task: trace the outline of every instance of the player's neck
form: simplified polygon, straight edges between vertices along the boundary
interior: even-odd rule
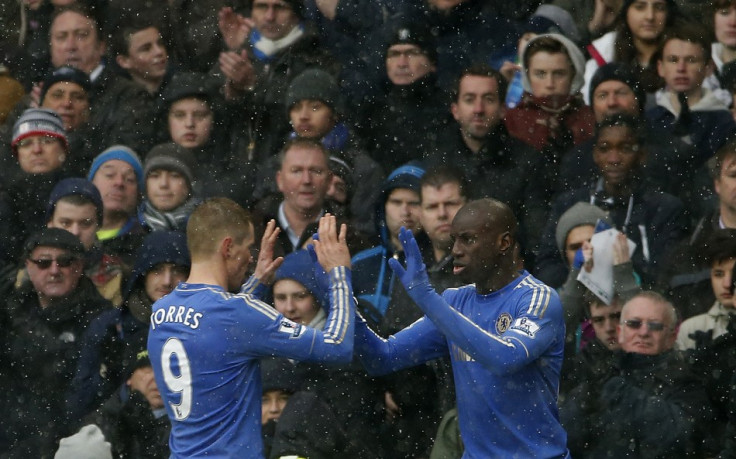
[[[503,288],[519,276],[519,272],[512,268],[503,268],[499,267],[499,268],[492,277],[483,281],[475,283],[477,293],[484,295],[492,293]]]
[[[224,266],[221,266],[217,263],[208,260],[204,262],[192,262],[189,276],[186,282],[193,284],[206,284],[219,286],[226,290],[228,289],[227,275]]]

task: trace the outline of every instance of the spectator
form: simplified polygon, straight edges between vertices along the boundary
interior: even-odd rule
[[[146,151],[152,147],[151,140],[155,138],[154,126],[150,121],[152,114],[152,104],[145,89],[115,74],[113,69],[102,60],[106,50],[106,44],[102,36],[97,19],[81,5],[73,4],[56,9],[51,23],[50,38],[51,63],[54,69],[63,66],[73,66],[89,75],[92,88],[90,95],[91,112],[90,123],[92,130],[89,135],[92,151],[100,151],[116,143],[127,145],[136,150]]]
[[[447,102],[444,93],[436,86],[437,68],[437,46],[429,29],[421,22],[396,23],[385,39],[382,57],[385,68],[384,78],[387,82],[381,95],[372,102],[366,102],[360,107],[359,124],[361,136],[366,140],[371,156],[387,170],[392,170],[412,160],[418,160],[433,150],[438,131],[448,124]]]
[[[644,138],[644,147],[647,152],[642,172],[654,188],[680,197],[692,212],[700,212],[702,198],[697,191],[697,186],[707,172],[701,169],[695,170],[695,153],[693,147],[684,142],[667,130],[645,118],[639,122],[646,125],[647,132],[652,133]],[[615,62],[605,64],[597,69],[589,84],[591,105],[597,123],[615,114],[626,114],[637,117],[642,117],[646,103],[646,94],[636,75],[636,70],[626,64]],[[576,188],[584,184],[592,184],[596,177],[592,151],[595,139],[589,139],[564,155],[561,162],[557,193]]]
[[[164,459],[169,457],[168,439],[171,427],[162,399],[155,381],[146,346],[147,330],[144,329],[127,342],[122,363],[124,369],[122,373],[124,382],[103,405],[85,419],[85,423],[92,423],[100,428],[109,442],[116,457],[151,459]]]
[[[146,330],[149,324],[152,304],[159,299],[172,291],[178,283],[185,280],[189,272],[190,262],[185,235],[179,232],[157,231],[146,236],[137,252],[133,271],[126,284],[123,292],[125,300],[121,308],[105,311],[92,321],[82,339],[80,358],[74,377],[73,389],[70,393],[67,403],[73,421],[78,420],[107,399],[124,380],[122,364],[123,360],[122,349],[131,337]]]
[[[614,457],[633,454],[639,457],[705,457],[700,442],[705,425],[712,418],[712,411],[702,384],[690,371],[684,360],[672,349],[676,336],[677,314],[673,306],[657,293],[646,291],[635,296],[624,304],[618,329],[618,339],[622,352],[613,366],[599,378],[583,382],[573,389],[561,408],[560,415],[568,434],[568,443],[572,455],[597,457],[603,455]]]
[[[588,202],[606,211],[613,225],[637,245],[632,258],[634,270],[641,278],[642,286],[652,285],[656,279],[665,259],[668,249],[685,234],[686,223],[681,202],[673,196],[652,190],[641,178],[640,170],[645,154],[643,147],[643,135],[637,119],[626,115],[614,115],[597,126],[593,156],[600,175],[593,187],[585,186],[562,194],[555,199],[542,240],[536,268],[538,276],[556,287],[562,285],[568,272],[555,241],[555,232],[560,216],[578,202]]]
[[[381,413],[376,408],[382,400],[383,394],[379,383],[366,375],[357,361],[347,365],[329,366],[312,363],[297,362],[291,373],[296,372],[302,383],[298,388],[312,392],[329,407],[330,417],[335,417],[347,437],[344,454],[359,457],[383,457],[382,451],[379,446],[379,437],[381,425]],[[313,263],[306,250],[301,250],[285,256],[283,265],[276,271],[272,288],[274,308],[286,318],[300,324],[322,330],[325,325],[327,315],[323,306],[327,302],[315,278],[311,275]],[[269,418],[275,416],[277,411],[274,407],[272,414],[264,413]],[[276,432],[282,431],[279,421]],[[272,403],[275,397],[272,393],[269,399]],[[334,449],[333,455],[341,451]],[[278,443],[278,439],[274,438],[274,443]],[[264,398],[266,392],[264,383]]]
[[[171,141],[182,147],[192,150],[198,168],[199,188],[198,192],[202,198],[220,196],[229,197],[244,205],[251,205],[254,201],[252,195],[255,184],[255,164],[237,148],[238,131],[234,129],[230,112],[218,95],[216,89],[217,80],[204,74],[189,72],[181,72],[174,75],[163,91],[162,95],[166,108],[161,120],[165,125],[161,131],[169,135],[159,143]]]
[[[588,97],[590,81],[597,68],[609,62],[618,62],[635,67],[643,92],[651,94],[662,87],[662,82],[657,73],[656,54],[661,44],[665,29],[674,24],[679,15],[675,0],[656,0],[651,2],[643,0],[624,0],[620,9],[614,30],[593,41],[586,49],[591,57],[585,65],[585,85],[582,90],[584,97]],[[593,103],[589,99],[585,103]]]
[[[1,253],[0,260],[7,264],[15,264],[19,257],[23,241],[32,233],[44,226],[45,202],[56,183],[70,174],[66,166],[66,159],[69,154],[68,142],[62,121],[56,113],[47,109],[27,109],[14,125],[11,146],[16,163],[1,170],[2,184],[0,188],[0,220],[3,224],[0,228]]]
[[[144,174],[146,186],[144,198],[138,211],[140,222],[147,228],[153,231],[167,230],[184,232],[189,215],[201,201],[194,193],[195,172],[197,165],[191,151],[174,143],[158,144],[147,154],[144,166]]]
[[[146,89],[150,95],[159,95],[166,79],[170,76],[169,57],[166,44],[159,29],[150,18],[144,19],[140,18],[127,24],[121,23],[112,37],[111,48],[111,54],[119,67],[123,69],[130,79]]]
[[[391,272],[387,261],[392,258],[404,260],[403,248],[399,240],[399,229],[403,227],[419,233],[421,228],[421,180],[426,171],[417,163],[409,163],[394,170],[383,183],[381,198],[376,204],[376,219],[381,240],[381,245],[360,252],[353,257],[353,284],[356,297],[371,305],[358,305],[377,324],[377,329],[381,336],[386,336],[407,326],[422,316],[421,311],[411,300],[397,278]],[[387,408],[393,415],[384,439],[384,449],[396,451],[396,457],[421,456],[428,453],[441,414],[438,402],[440,398],[436,370],[443,368],[439,365],[433,366],[428,364],[400,372],[387,379]],[[431,242],[423,233],[422,247],[427,260],[434,260],[434,253]],[[441,277],[440,273],[435,272],[432,277]],[[442,285],[448,284],[446,278]]]
[[[280,194],[267,196],[256,205],[256,212],[262,217],[260,223],[263,227],[270,219],[275,219],[282,231],[278,234],[277,254],[288,254],[303,247],[311,238],[321,215],[327,212],[338,215],[342,221],[346,219],[325,197],[331,181],[332,173],[329,168],[329,153],[322,143],[310,139],[296,138],[289,141],[279,156],[280,166],[276,174],[276,181]],[[360,250],[364,245],[363,240],[354,232],[350,231],[348,243],[352,250]]]
[[[594,121],[592,112],[582,101],[580,90],[583,84],[583,74],[584,58],[576,45],[563,35],[555,34],[538,35],[529,41],[522,52],[523,72],[522,76],[525,92],[519,105],[506,113],[505,124],[511,135],[525,142],[542,153],[549,167],[558,170],[560,157],[572,147],[592,137]]]
[[[249,20],[230,8],[223,8],[218,15],[220,30],[227,49],[219,55],[219,73],[224,84],[224,92],[229,101],[245,96],[251,109],[247,128],[255,134],[251,158],[259,162],[276,154],[289,134],[289,127],[284,97],[291,80],[308,68],[319,68],[337,76],[338,67],[336,62],[320,43],[317,34],[304,19],[304,3],[296,0],[254,0],[251,4]]]
[[[124,145],[116,145],[105,150],[96,157],[92,163],[87,178],[99,189],[103,203],[103,221],[100,229],[97,234],[105,253],[119,257],[126,267],[132,266],[135,252],[143,237],[144,231],[137,218],[136,211],[140,195],[144,185],[143,168],[140,159],[134,151]]]
[[[519,239],[525,259],[533,263],[532,253],[546,218],[549,196],[549,180],[544,171],[543,160],[537,152],[521,141],[510,135],[503,121],[505,110],[502,102],[506,91],[506,81],[501,74],[483,64],[466,69],[458,79],[450,108],[455,120],[442,135],[436,151],[426,151],[425,160],[429,165],[440,164],[452,164],[462,171],[468,182],[467,196],[474,198],[492,197],[508,204],[521,221]]]
[[[343,110],[341,93],[336,81],[327,73],[318,69],[308,69],[292,81],[286,94],[286,107],[294,130],[289,137],[309,138],[320,141],[330,152],[330,168],[333,172],[330,190],[336,190],[336,181],[341,181],[347,194],[343,200],[333,191],[331,199],[345,205],[351,218],[351,225],[354,229],[368,234],[373,232],[373,205],[380,191],[380,183],[384,177],[381,166],[368,156],[361,141],[342,119]],[[349,169],[348,177],[341,177],[344,168]]]
[[[670,29],[664,36],[661,51],[661,56],[657,61],[658,72],[665,82],[665,86],[655,94],[657,106],[647,111],[646,116],[655,125],[660,127],[694,147],[696,156],[693,161],[695,168],[703,165],[736,130],[736,125],[727,105],[731,103],[732,97],[727,91],[719,90],[711,91],[703,86],[703,81],[713,70],[710,42],[706,36],[707,32],[699,25],[692,23],[684,23]]]
[[[710,266],[708,261],[703,259],[703,254],[707,248],[708,242],[714,232],[719,229],[736,229],[736,177],[736,141],[732,140],[722,146],[708,163],[713,187],[718,200],[715,209],[707,210],[704,215],[697,223],[693,231],[672,250],[671,257],[666,264],[666,270],[662,272],[658,282],[661,290],[676,304],[683,319],[707,312],[715,300],[710,282]]]
[[[4,441],[0,449],[13,455],[23,455],[27,457],[42,457],[56,451],[58,439],[69,434],[64,402],[66,391],[71,389],[72,378],[81,348],[80,338],[93,318],[112,305],[101,297],[92,283],[83,274],[84,247],[78,238],[65,230],[50,228],[35,233],[25,242],[23,258],[31,283],[7,296],[0,318],[1,328],[3,370],[0,374],[3,380],[2,404],[10,415],[1,420],[0,438]]]
[[[101,195],[95,186],[87,180],[80,178],[67,178],[59,182],[52,191],[49,197],[46,210],[47,228],[59,228],[69,231],[80,239],[86,249],[85,264],[85,273],[97,288],[100,294],[106,299],[110,301],[117,307],[122,303],[122,277],[124,268],[121,260],[116,257],[105,254],[99,245],[96,234],[102,224],[103,206]]]

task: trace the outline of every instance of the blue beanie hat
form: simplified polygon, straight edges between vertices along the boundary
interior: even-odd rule
[[[321,290],[316,280],[313,270],[313,262],[307,250],[303,249],[291,253],[285,257],[283,263],[276,272],[273,284],[282,279],[289,279],[301,283],[322,307],[322,299],[320,295]]]
[[[51,220],[57,203],[61,198],[72,195],[77,195],[82,196],[88,199],[95,205],[98,224],[102,225],[103,217],[103,204],[101,196],[98,189],[87,179],[73,177],[75,178],[67,178],[60,181],[56,184],[51,192],[49,199],[47,203],[45,222]]]
[[[384,198],[381,204],[385,203],[385,199],[387,199],[389,192],[397,188],[404,188],[412,190],[418,193],[420,192],[420,183],[421,179],[425,173],[424,165],[419,161],[412,161],[395,169],[384,182],[383,187]]]
[[[121,160],[131,165],[135,172],[138,183],[139,191],[144,190],[144,177],[142,164],[137,154],[131,148],[121,145],[114,145],[105,150],[94,159],[87,177],[89,181],[93,181],[94,176],[100,167],[106,162],[112,160]]]

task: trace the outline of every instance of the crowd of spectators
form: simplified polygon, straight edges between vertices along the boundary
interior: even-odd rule
[[[185,235],[188,216],[205,199],[226,196],[250,211],[258,239],[272,218],[280,229],[275,255],[285,257],[269,296],[278,312],[298,323],[322,329],[326,315],[305,248],[325,212],[346,223],[358,309],[374,330],[387,337],[422,316],[387,263],[404,258],[397,231],[403,226],[414,231],[432,282],[439,291],[460,286],[453,276],[451,222],[458,209],[471,200],[490,196],[509,205],[519,221],[517,264],[560,293],[567,329],[558,407],[572,457],[736,457],[736,312],[734,282],[736,246],[736,0],[522,0],[197,0],[8,0],[0,3],[0,293],[0,457],[82,457],[78,451],[102,451],[98,457],[166,458],[169,426],[145,347],[151,305],[187,278],[190,264]],[[452,370],[446,357],[387,377],[371,378],[356,361],[340,368],[275,359],[262,363],[263,436],[268,457],[460,458]]]

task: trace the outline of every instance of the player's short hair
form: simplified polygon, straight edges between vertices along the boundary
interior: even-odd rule
[[[464,173],[457,167],[450,165],[437,165],[427,170],[420,180],[420,189],[426,186],[437,188],[449,183],[454,183],[458,185],[460,194],[463,198],[468,199],[467,191],[468,185]]]
[[[725,143],[717,150],[715,155],[707,162],[711,176],[714,180],[719,179],[722,171],[723,164],[729,157],[736,156],[736,136]]]
[[[723,229],[716,229],[711,235],[705,245],[703,253],[704,259],[710,266],[724,261],[730,259],[736,258],[736,229],[725,228]]]
[[[277,158],[279,167],[280,170],[287,153],[294,148],[300,148],[321,151],[325,159],[325,163],[329,168],[329,161],[330,153],[319,140],[307,138],[295,137],[286,142],[286,143],[279,153]]]
[[[525,49],[523,57],[523,61],[524,69],[528,72],[530,59],[538,52],[546,52],[550,54],[556,54],[561,53],[566,56],[573,76],[575,75],[576,69],[571,57],[564,43],[550,36],[543,36],[530,41]]]
[[[626,316],[625,314],[628,305],[634,300],[640,298],[647,299],[655,303],[661,304],[665,306],[666,315],[668,322],[668,329],[671,331],[675,329],[678,321],[678,314],[674,305],[661,294],[657,292],[649,290],[645,290],[636,294],[625,303],[621,312],[621,322],[623,325]]]
[[[704,65],[710,62],[712,54],[711,53],[712,34],[706,28],[699,24],[692,21],[678,21],[672,27],[667,29],[663,37],[660,48],[657,53],[659,61],[663,59],[663,54],[664,48],[668,42],[675,39],[691,43],[701,48],[703,52]]]
[[[194,209],[188,221],[186,230],[187,238],[187,243],[192,261],[196,261],[201,258],[209,258],[217,249],[217,244],[225,237],[232,237],[234,243],[239,244],[248,237],[253,235],[253,225],[250,213],[235,202],[227,198],[213,198],[205,201]]]
[[[470,76],[489,78],[495,80],[497,83],[499,101],[503,102],[506,98],[508,86],[508,82],[504,76],[497,70],[486,64],[475,64],[462,71],[461,73],[454,83],[452,90],[452,101],[457,102],[460,95],[460,86],[463,78]]]

